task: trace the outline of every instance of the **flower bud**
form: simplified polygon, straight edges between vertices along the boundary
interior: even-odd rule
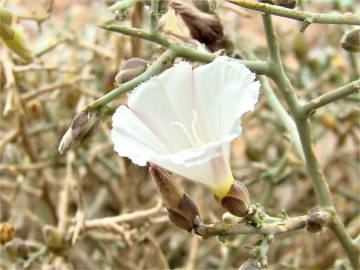
[[[24,61],[25,63],[29,63],[33,61],[34,56],[30,46],[23,33],[19,27],[15,24],[9,25],[6,24],[1,21],[0,24],[0,37],[3,42],[5,45],[7,47]]]
[[[25,106],[27,116],[29,116],[29,118],[33,119],[37,118],[41,116],[43,112],[44,111],[42,102],[39,100],[34,99],[27,102]]]
[[[194,228],[198,226],[200,222],[199,212],[196,206],[189,196],[181,191],[173,180],[171,176],[167,171],[152,163],[151,162],[149,170],[151,175],[155,182],[162,199],[167,208],[170,221],[175,225],[180,228],[190,231]]]
[[[116,75],[115,78],[116,83],[120,84],[131,80],[146,71],[148,63],[147,61],[140,58],[133,58],[128,60],[127,60]]]
[[[183,194],[183,196],[180,202],[180,203],[175,210],[168,208],[167,207],[168,212],[168,216],[171,222],[178,227],[185,230],[190,232],[193,229],[199,226],[201,221],[200,222],[200,218],[198,210],[196,206],[189,196],[187,194]]]
[[[96,133],[100,120],[100,116],[101,116],[99,111],[83,111],[76,114],[70,127],[64,135],[61,140],[58,150],[61,153],[63,153],[71,147],[75,147],[81,144],[87,139],[91,137]]]
[[[66,246],[66,242],[63,236],[58,229],[54,227],[49,225],[45,225],[43,228],[42,232],[45,244],[50,248],[54,249],[58,249],[65,248]]]
[[[249,205],[250,205],[250,196],[246,187],[243,183],[236,181],[234,181],[231,187],[226,196],[224,196],[221,200],[221,205],[226,209],[232,214],[236,216],[243,217],[247,213]]]
[[[6,25],[11,25],[12,23],[13,18],[12,14],[8,9],[1,7],[0,8],[0,23],[2,23]]]
[[[341,46],[343,49],[352,53],[355,53],[360,52],[360,28],[356,28],[345,33],[341,39]]]
[[[321,210],[317,207],[313,207],[315,208],[310,209],[308,213],[308,217],[305,224],[307,232],[308,231],[314,233],[321,231],[324,226],[329,222],[329,217],[330,219],[329,213]]]
[[[173,2],[169,5],[175,10],[175,14],[179,14],[187,26],[189,30],[192,37],[200,42],[205,44],[211,51],[213,51],[227,44],[222,44],[223,40],[224,40],[223,27],[219,20],[216,16],[205,13],[193,8],[184,5],[178,2]],[[215,47],[214,44],[219,44]]]
[[[18,238],[14,238],[12,241],[5,244],[5,250],[11,255],[15,257],[26,258],[29,252],[29,248],[28,246],[22,239]]]
[[[8,242],[12,240],[15,234],[15,230],[13,226],[8,222],[4,222],[6,223],[0,223],[0,243],[3,244]]]

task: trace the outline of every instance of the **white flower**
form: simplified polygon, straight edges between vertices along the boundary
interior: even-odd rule
[[[255,75],[243,65],[236,60],[225,57],[218,57],[212,63],[193,69],[188,62],[180,62],[160,75],[152,78],[136,88],[129,98],[127,106],[120,106],[113,116],[112,138],[115,149],[120,156],[128,157],[136,164],[143,166],[150,162],[194,181],[200,182],[210,187],[217,197],[221,198],[226,195],[234,180],[230,166],[230,142],[241,133],[240,118],[244,113],[252,110],[258,98],[260,84],[255,80]]]

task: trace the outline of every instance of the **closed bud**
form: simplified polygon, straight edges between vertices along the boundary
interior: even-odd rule
[[[168,209],[169,208],[176,208],[180,203],[182,199],[183,193],[176,184],[173,180],[170,174],[170,173],[158,166],[152,163],[151,162],[149,169],[151,175],[156,184],[158,190],[161,196],[162,200]]]
[[[16,24],[8,25],[4,23],[1,20],[0,25],[0,37],[3,42],[7,48],[8,48],[18,56],[26,63],[29,63],[33,61],[34,55],[29,44],[22,31]]]
[[[8,222],[3,222],[5,223],[0,223],[0,243],[3,244],[4,244],[12,240],[15,234],[15,230],[13,226]]]
[[[76,115],[70,127],[64,135],[61,140],[58,150],[61,153],[63,153],[70,148],[75,147],[81,144],[87,139],[91,137],[96,133],[100,120],[101,115],[99,111],[82,111]]]
[[[335,116],[336,115],[330,114],[324,114],[326,115],[322,115],[320,118],[321,123],[322,123],[325,127],[330,129],[335,128],[336,124],[337,124],[337,120]]]
[[[12,23],[13,18],[12,14],[8,9],[1,7],[0,8],[0,23],[2,23],[6,25],[11,25]]]
[[[5,248],[6,251],[11,255],[15,257],[26,258],[29,252],[29,248],[28,246],[22,239],[18,238],[14,238],[11,242],[6,243]]]
[[[168,212],[168,216],[171,222],[178,227],[185,230],[190,232],[192,229],[197,228],[200,224],[201,220],[199,215],[198,208],[187,194],[183,194],[183,196],[178,206],[174,209],[167,208]]]
[[[148,63],[147,61],[140,58],[133,58],[128,60],[127,60],[116,75],[115,78],[116,83],[120,84],[131,80],[146,71]]]
[[[246,187],[243,183],[236,181],[234,181],[230,189],[227,194],[221,200],[221,205],[226,209],[232,214],[236,216],[243,217],[247,213],[250,203],[250,196],[248,191]]]
[[[195,228],[200,224],[200,218],[198,209],[195,204],[188,195],[182,192],[178,187],[174,181],[169,173],[165,170],[156,165],[151,163],[149,170],[151,175],[155,182],[162,199],[167,208],[170,221],[175,225],[180,228],[190,231]]]
[[[27,116],[29,116],[29,118],[37,118],[42,115],[44,108],[43,110],[43,105],[41,101],[39,100],[31,100],[27,102],[25,107],[26,109]]]
[[[222,40],[224,40],[223,27],[219,20],[216,16],[205,13],[193,8],[184,5],[178,2],[173,2],[169,5],[175,10],[175,13],[180,15],[183,20],[188,28],[192,37],[200,42],[205,44],[212,52],[220,48],[224,48],[226,46],[226,42]],[[215,43],[218,46],[214,46]]]
[[[43,228],[42,232],[44,241],[46,245],[50,248],[54,249],[58,249],[65,248],[66,246],[66,242],[63,236],[58,229],[54,227],[49,225],[45,225]]]
[[[360,52],[360,28],[356,28],[345,33],[341,39],[341,46],[343,49],[352,53],[355,53]]]
[[[3,40],[6,39],[10,39],[14,38],[14,32],[11,27],[10,25],[6,25],[5,23],[1,22],[0,23],[0,36]]]
[[[328,212],[320,210],[318,207],[313,207],[315,208],[310,209],[308,213],[308,217],[305,224],[306,226],[307,231],[314,233],[321,231],[324,226],[329,222],[330,217]]]

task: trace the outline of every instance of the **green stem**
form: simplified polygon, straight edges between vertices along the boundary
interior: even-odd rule
[[[337,89],[322,95],[308,102],[301,107],[302,113],[305,117],[307,115],[312,111],[318,108],[328,104],[337,100],[345,97],[360,90],[360,78],[359,80],[353,81]]]
[[[341,244],[345,250],[354,269],[359,269],[359,258],[360,250],[359,246],[357,246],[355,242],[349,235],[346,231],[346,229],[343,224],[336,215],[334,215],[331,223],[328,224],[328,226],[332,231],[338,239]]]
[[[280,50],[276,34],[272,22],[271,15],[267,14],[263,15],[263,19],[269,50],[269,63],[270,73],[275,82],[283,94],[290,110],[294,116],[296,125],[299,133],[307,168],[313,182],[313,185],[321,207],[333,207],[330,191],[327,184],[319,168],[319,165],[312,148],[311,141],[311,131],[307,119],[300,117],[299,110],[300,106],[299,101],[293,90],[292,86],[284,70],[280,55]]]
[[[152,32],[137,28],[123,26],[116,24],[108,24],[106,25],[100,26],[100,28],[110,31],[117,32],[126,35],[143,39],[159,44],[164,47],[166,47],[166,48],[170,46],[170,42],[162,35],[156,32]]]
[[[326,24],[339,24],[356,25],[360,25],[360,16],[351,13],[341,14],[326,14],[307,12],[299,10],[296,10],[274,5],[245,0],[226,0],[229,2],[245,8],[254,10],[266,13],[288,18],[301,21],[311,21],[311,23]]]
[[[303,117],[301,107],[290,82],[284,70],[280,55],[280,50],[270,14],[263,15],[263,19],[269,50],[269,73],[283,94],[290,110],[294,117],[297,128],[299,133],[303,151],[305,158],[305,162],[306,168],[312,182],[320,207],[332,213],[332,220],[329,224],[329,227],[333,232],[345,250],[354,269],[359,269],[359,256],[350,237],[346,231],[344,226],[337,217],[330,190],[328,185],[321,171],[319,163],[312,147],[312,140],[311,129],[309,120]]]
[[[158,18],[159,14],[158,12],[159,4],[159,0],[151,0],[151,8],[150,23],[150,27],[151,31],[155,31],[158,25]]]
[[[240,223],[230,223],[232,224],[224,223],[219,223],[206,225],[202,224],[196,229],[196,233],[204,237],[219,236],[226,236],[244,234],[274,235],[278,235],[301,229],[305,227],[307,216],[301,216],[297,217],[291,218],[278,222],[270,223],[264,223],[261,227],[257,228],[251,225]]]
[[[311,132],[310,123],[308,119],[302,118],[295,118],[295,120],[300,137],[305,157],[305,164],[307,171],[310,176],[320,206],[325,209],[329,209],[333,210],[334,207],[329,187],[320,168],[320,166],[312,147],[312,136]]]
[[[122,26],[117,24],[109,24],[100,27],[103,29],[124,34],[127,35],[136,37],[150,41],[158,44],[166,48],[171,48],[175,52],[177,56],[186,58],[187,59],[193,61],[205,62],[206,63],[213,61],[218,55],[210,53],[200,51],[194,48],[184,45],[174,43],[170,43],[162,34],[155,32],[151,32],[136,28]],[[258,74],[268,74],[268,67],[266,62],[258,60],[257,61],[243,60],[238,60],[243,64],[249,68],[249,69]]]
[[[134,5],[141,0],[120,0],[122,1],[117,1],[116,3],[111,6],[110,6],[109,10],[113,11],[120,11],[120,12],[124,11]]]
[[[86,110],[93,110],[101,108],[111,101],[123,94],[131,90],[149,78],[159,73],[165,65],[174,59],[177,55],[171,50],[169,49],[163,53],[146,71],[137,77],[121,85],[105,95],[101,97],[86,107]]]
[[[269,68],[268,72],[278,86],[282,92],[289,107],[294,115],[296,115],[298,111],[299,107],[299,103],[298,99],[293,90],[293,88],[285,72],[282,62],[280,54],[280,50],[277,38],[270,15],[266,14],[262,16],[263,18],[268,46],[269,52],[269,57],[268,62]]]
[[[190,47],[178,44],[172,44],[171,47],[176,53],[178,57],[183,57],[189,60],[193,61],[206,62],[211,62],[219,55],[199,51]],[[268,67],[266,62],[264,61],[258,60],[254,61],[250,60],[237,60],[241,63],[254,72],[258,74],[267,74],[268,72]]]
[[[259,80],[260,80],[263,92],[265,95],[268,103],[271,108],[272,108],[279,118],[283,125],[287,130],[290,135],[292,141],[300,157],[304,160],[304,156],[302,148],[301,142],[297,128],[295,123],[291,117],[287,112],[280,102],[276,95],[274,93],[268,81],[265,76],[259,76]]]

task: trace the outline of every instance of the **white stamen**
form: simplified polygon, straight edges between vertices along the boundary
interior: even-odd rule
[[[199,147],[203,145],[204,145],[204,143],[200,138],[197,132],[196,127],[196,122],[198,118],[196,112],[194,111],[192,111],[194,118],[191,125],[191,133],[189,132],[183,123],[177,121],[170,124],[173,125],[175,125],[181,128],[181,130],[182,130],[189,141],[194,147]]]
[[[181,122],[174,122],[172,123],[171,124],[171,125],[175,125],[181,128],[185,135],[192,145],[195,145],[195,142],[193,140],[191,135],[186,128]]]
[[[198,118],[198,117],[195,111],[193,109],[192,112],[194,116],[194,118],[192,122],[192,132],[195,138],[198,142],[199,143],[201,144],[199,145],[203,145],[205,144],[201,139],[197,132],[196,127],[196,122]]]

